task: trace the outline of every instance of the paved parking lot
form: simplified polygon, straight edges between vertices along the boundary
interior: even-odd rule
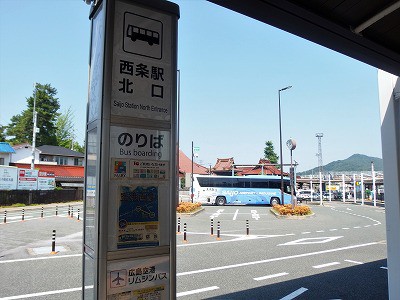
[[[183,241],[183,233],[177,233],[177,299],[387,299],[387,285],[385,223],[385,212],[384,208],[340,203],[331,203],[324,206],[311,206],[316,216],[299,220],[277,219],[270,211],[270,207],[246,206],[206,206],[204,210],[195,216],[181,216],[181,232],[185,222],[187,227],[187,241]],[[1,223],[0,264],[0,300],[23,299],[80,299],[81,272],[82,222],[77,221],[76,208],[74,218],[67,217],[67,207],[59,208],[59,215],[55,217],[55,211],[53,206],[41,216],[40,207],[27,213],[22,223],[19,209],[14,215],[9,211],[7,224]],[[52,229],[57,229],[57,246],[60,251],[57,255],[50,255]],[[216,239],[218,221],[220,225],[220,239]],[[214,236],[211,235],[211,219],[214,224]]]

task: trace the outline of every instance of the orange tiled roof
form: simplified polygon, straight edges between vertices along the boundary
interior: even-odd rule
[[[192,160],[184,154],[182,150],[179,150],[179,173],[192,173]],[[208,174],[208,170],[207,168],[196,163],[193,163],[193,173],[196,174]]]
[[[220,171],[225,170],[227,171],[232,169],[232,165],[234,164],[234,159],[233,157],[231,158],[217,158],[217,161],[213,169],[213,170]]]
[[[64,178],[72,178],[83,179],[84,175],[84,167],[82,166],[59,165],[54,165],[36,164],[35,169],[45,172],[54,173],[55,177]],[[15,167],[21,168],[30,169],[30,164],[20,163],[12,163],[12,165],[17,166]]]

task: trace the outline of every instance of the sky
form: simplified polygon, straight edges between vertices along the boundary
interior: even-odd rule
[[[281,102],[283,153],[283,163],[290,163],[290,152],[286,146],[286,141],[291,138],[296,139],[297,147],[293,152],[293,158],[298,164],[298,171],[308,170],[318,166],[318,140],[315,133],[322,133],[322,157],[324,165],[336,160],[343,160],[356,153],[382,158],[381,145],[377,73],[378,69],[278,29],[203,0],[174,0],[180,7],[178,42],[178,68],[180,72],[180,147],[190,158],[192,141],[200,149],[197,161],[205,166],[214,165],[218,158],[233,157],[236,164],[255,164],[262,157],[266,141],[272,141],[276,152],[279,156],[278,90],[288,86],[293,88],[281,92]],[[88,83],[88,69],[90,34],[89,6],[78,0],[0,0],[0,125],[9,125],[10,118],[26,109],[26,98],[32,96],[34,83],[50,84],[57,89],[62,112],[72,108],[78,143],[84,142]]]

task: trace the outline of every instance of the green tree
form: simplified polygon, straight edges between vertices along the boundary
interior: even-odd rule
[[[271,163],[277,163],[279,158],[279,156],[275,153],[274,148],[272,141],[268,141],[265,143],[266,147],[264,149],[264,158],[268,159]]]
[[[0,142],[6,142],[6,141],[5,128],[6,130],[5,126],[1,125],[0,126]]]
[[[59,146],[71,149],[73,148],[74,141],[76,137],[75,132],[75,130],[73,120],[73,114],[70,106],[65,112],[59,115],[56,122],[56,137],[58,146]]]
[[[47,145],[57,145],[56,128],[56,121],[59,115],[58,111],[60,107],[58,98],[56,98],[57,90],[49,84],[41,85],[43,84],[36,84],[33,95],[26,99],[27,101],[27,108],[20,114],[16,115],[11,118],[11,122],[7,127],[7,135],[15,137],[9,141],[14,144],[25,143],[31,143],[33,130],[33,115],[34,101],[36,105],[35,109],[37,113],[37,127],[39,131],[36,135],[36,146]]]

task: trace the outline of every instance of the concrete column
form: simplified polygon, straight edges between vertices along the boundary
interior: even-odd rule
[[[384,196],[386,211],[386,223],[387,239],[389,299],[398,299],[400,292],[400,258],[399,254],[400,250],[400,190],[399,186],[400,178],[400,80],[397,76],[378,70],[378,77],[379,94],[380,104],[381,126],[382,153],[383,155],[384,177]]]

